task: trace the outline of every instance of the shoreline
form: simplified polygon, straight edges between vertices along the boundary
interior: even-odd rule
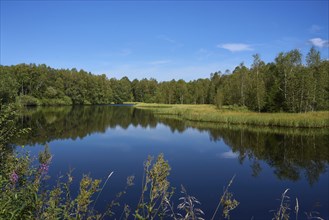
[[[207,104],[203,105],[177,104],[172,105],[170,104],[155,104],[137,103],[134,108],[142,109],[152,111],[155,115],[160,115],[164,117],[169,116],[178,116],[178,119],[199,122],[208,122],[224,124],[241,125],[268,127],[307,128],[324,128],[329,127],[329,111],[325,111],[301,113],[263,113],[253,112],[243,109],[233,109],[228,107],[224,107],[220,109],[216,108],[216,106]]]

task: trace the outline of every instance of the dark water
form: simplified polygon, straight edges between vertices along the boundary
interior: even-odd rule
[[[127,176],[135,174],[135,184],[121,200],[122,204],[126,203],[135,208],[140,195],[143,169],[143,163],[149,154],[155,156],[163,152],[172,169],[170,177],[171,186],[177,187],[173,205],[177,206],[179,202],[181,183],[187,189],[188,193],[198,198],[201,203],[201,208],[206,214],[205,218],[210,219],[217,205],[219,198],[232,176],[237,175],[230,189],[240,204],[231,214],[232,219],[271,219],[274,213],[270,211],[279,208],[279,198],[285,189],[290,188],[291,207],[293,211],[295,204],[295,198],[298,197],[300,209],[299,219],[306,219],[304,212],[318,211],[323,218],[328,219],[329,214],[328,189],[329,135],[327,129],[306,130],[239,127],[220,126],[212,124],[193,123],[156,117],[148,111],[140,110],[125,106],[92,106],[88,107],[60,107],[27,109],[20,118],[19,126],[32,128],[32,133],[16,142],[20,145],[26,145],[33,155],[43,149],[43,145],[47,143],[54,157],[49,172],[52,177],[65,173],[71,168],[74,168],[75,183],[74,187],[78,190],[78,182],[83,173],[90,173],[92,177],[105,180],[111,171],[115,172],[104,189],[96,207],[100,210],[105,207],[105,201],[111,201],[117,192],[124,188]],[[122,207],[115,211],[121,214]]]

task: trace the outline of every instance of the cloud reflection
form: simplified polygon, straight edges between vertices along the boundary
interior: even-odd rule
[[[238,157],[238,154],[231,151],[227,151],[227,152],[222,153],[218,155],[220,158],[229,159],[233,159]]]

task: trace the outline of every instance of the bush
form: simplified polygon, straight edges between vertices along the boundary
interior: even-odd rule
[[[100,180],[94,180],[85,174],[80,183],[80,190],[77,198],[72,198],[69,189],[73,179],[70,172],[63,181],[64,177],[59,178],[57,186],[50,190],[44,189],[45,182],[48,178],[47,174],[49,165],[52,157],[49,153],[47,146],[44,151],[39,154],[39,163],[34,166],[30,164],[35,164],[27,154],[24,156],[20,155],[8,154],[5,162],[2,166],[0,172],[0,186],[1,190],[0,199],[0,219],[88,219],[98,219],[101,215],[96,213],[92,206],[93,201],[91,199],[100,189]]]
[[[60,98],[46,99],[42,99],[40,103],[41,103],[41,105],[49,106],[64,105],[72,105],[72,101],[70,97],[66,96],[62,97],[64,98]]]
[[[46,97],[51,99],[56,98],[58,97],[58,93],[56,89],[51,86],[47,87],[47,88],[44,94],[45,96]]]
[[[16,101],[19,105],[24,106],[36,106],[41,104],[41,102],[36,98],[32,96],[26,95],[21,95],[16,98]]]

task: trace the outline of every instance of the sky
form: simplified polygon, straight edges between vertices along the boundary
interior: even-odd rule
[[[328,59],[328,7],[328,1],[299,1],[295,0],[281,1],[170,1],[5,1],[1,0],[1,42],[0,65],[13,65],[21,63],[45,64],[54,68],[72,68],[81,69],[94,74],[106,74],[108,78],[114,77],[119,79],[126,75],[131,79],[154,78],[160,81],[175,79],[191,80],[210,77],[210,73],[218,71],[232,70],[242,62],[249,67],[253,60],[252,55],[258,53],[264,62],[272,62],[280,52],[287,52],[293,49],[299,49],[303,54],[304,59],[312,45],[320,51],[323,59]]]

